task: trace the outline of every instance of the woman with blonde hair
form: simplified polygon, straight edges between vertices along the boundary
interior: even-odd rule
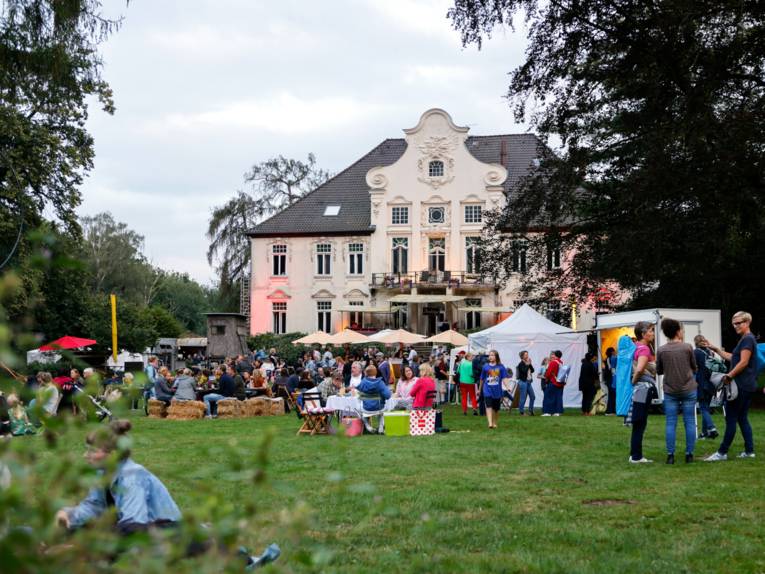
[[[740,311],[733,315],[732,320],[733,327],[740,339],[733,351],[729,353],[720,348],[709,345],[709,348],[716,352],[731,364],[731,370],[724,376],[723,381],[725,385],[731,385],[735,383],[737,390],[737,396],[726,401],[725,416],[726,425],[723,439],[717,451],[704,460],[709,461],[716,461],[727,460],[727,453],[735,437],[737,424],[740,428],[744,441],[745,450],[739,454],[739,458],[755,458],[753,435],[752,428],[748,418],[748,414],[752,399],[757,387],[757,342],[751,331],[752,316],[748,312]]]
[[[420,365],[420,371],[419,376],[411,389],[409,395],[414,398],[412,408],[431,408],[433,404],[433,398],[436,388],[436,383],[433,377],[434,372],[430,364],[426,362]],[[407,366],[412,371],[411,367]]]

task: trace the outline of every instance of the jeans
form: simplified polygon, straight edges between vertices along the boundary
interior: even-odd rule
[[[615,414],[616,410],[615,409],[616,391],[615,387],[608,386],[608,392],[607,401],[606,414]]]
[[[697,394],[694,390],[690,392],[681,394],[674,394],[665,393],[664,398],[664,408],[666,421],[665,428],[666,449],[668,454],[674,454],[676,442],[676,430],[678,419],[678,414],[682,412],[683,421],[685,433],[686,454],[693,454],[697,435],[695,415],[695,407]]]
[[[563,414],[563,388],[556,386],[549,382],[544,392],[543,407],[543,414]]]
[[[702,424],[701,431],[701,435],[704,436],[708,435],[711,431],[716,430],[716,427],[711,416],[710,407],[710,399],[707,397],[703,397],[701,391],[698,391],[698,401],[701,414]]]
[[[633,402],[632,406],[630,455],[633,460],[639,460],[643,458],[642,446],[644,433],[647,426],[648,414],[648,404]]]
[[[217,402],[229,398],[219,394],[215,393],[211,393],[204,396],[205,410],[208,416],[212,415],[212,403],[216,404],[216,410],[215,414],[217,415]]]
[[[519,410],[520,413],[524,413],[524,411],[527,395],[529,398],[529,409],[531,413],[534,410],[535,394],[533,387],[532,382],[528,381],[518,381],[520,389]]]
[[[723,440],[718,450],[722,454],[727,454],[735,436],[736,432],[736,425],[740,426],[743,437],[746,453],[754,453],[754,446],[752,429],[748,419],[748,412],[752,402],[753,392],[740,390],[737,399],[726,403],[725,408],[725,417],[726,425]]]

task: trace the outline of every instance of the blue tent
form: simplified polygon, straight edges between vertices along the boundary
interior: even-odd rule
[[[618,341],[616,379],[616,413],[620,416],[627,416],[630,407],[632,396],[632,385],[631,381],[633,356],[636,346],[632,340],[628,335],[622,335]]]

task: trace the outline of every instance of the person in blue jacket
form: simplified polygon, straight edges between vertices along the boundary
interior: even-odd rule
[[[144,467],[131,459],[129,449],[125,448],[123,436],[133,427],[128,420],[117,420],[90,433],[86,439],[88,446],[86,457],[89,464],[97,469],[101,475],[105,475],[116,451],[118,459],[108,484],[104,488],[93,487],[85,498],[77,506],[61,508],[55,516],[56,524],[72,531],[81,528],[101,516],[112,506],[116,509],[116,532],[124,536],[153,529],[176,528],[182,517],[179,509],[166,487],[158,478]],[[247,569],[252,569],[276,560],[281,552],[277,544],[271,544],[260,557],[247,556]],[[192,543],[187,550],[188,556],[205,552],[210,545]]]
[[[387,384],[379,377],[377,377],[377,369],[374,365],[370,365],[364,370],[365,376],[356,388],[362,399],[363,410],[369,412],[381,411],[385,408],[385,403],[391,396],[391,392]],[[361,417],[368,431],[373,432],[367,418]],[[381,433],[383,428],[383,417],[380,417],[378,432]],[[368,398],[364,398],[364,395],[379,397],[374,399]]]

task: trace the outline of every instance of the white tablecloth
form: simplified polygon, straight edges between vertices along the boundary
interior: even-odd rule
[[[328,397],[326,404],[326,408],[350,414],[357,415],[362,411],[362,407],[361,400],[356,397],[348,396],[340,396],[336,395]],[[385,406],[383,410],[388,411],[393,410],[398,401],[398,399],[392,397],[386,401]]]

